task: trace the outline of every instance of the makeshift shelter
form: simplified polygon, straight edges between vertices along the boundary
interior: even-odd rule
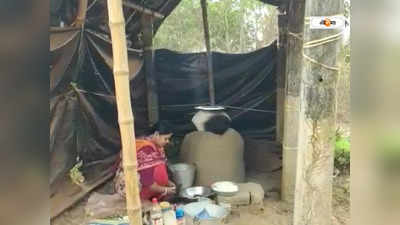
[[[51,39],[51,51],[53,59],[51,74],[51,137],[50,148],[52,155],[51,174],[52,192],[56,191],[59,179],[76,163],[77,155],[82,160],[86,171],[93,167],[107,168],[112,159],[120,150],[120,141],[114,95],[114,85],[112,75],[112,65],[111,42],[107,25],[106,8],[105,1],[89,1],[86,22],[83,27],[52,28]],[[227,107],[234,122],[234,127],[246,135],[268,137],[272,140],[274,136],[275,116],[276,67],[277,57],[276,41],[269,46],[249,54],[233,54],[213,53],[216,88],[216,102]],[[206,55],[202,53],[185,54],[163,49],[154,51],[154,63],[158,86],[160,114],[161,120],[167,120],[174,124],[176,134],[182,135],[194,129],[190,121],[195,111],[194,106],[208,104],[208,89]],[[144,51],[135,47],[136,39],[141,30],[140,18],[138,14],[136,19],[127,20],[127,32],[131,46],[128,48],[133,109],[135,116],[135,127],[138,133],[149,127],[149,119],[146,82],[146,68],[143,63]],[[53,8],[55,16],[74,2],[66,1],[64,7]],[[172,9],[168,2],[168,7],[157,12],[167,15]],[[138,11],[126,7],[127,14]],[[162,22],[155,18],[155,27]],[[154,10],[160,7],[145,6]],[[59,24],[53,19],[53,25]]]
[[[113,63],[106,0],[51,0],[50,50],[51,54],[50,99],[51,122],[50,127],[50,178],[52,198],[52,218],[86,193],[112,176],[111,166],[121,148],[117,117],[112,70]],[[302,62],[303,58],[303,38],[320,38],[330,33],[318,35],[306,35],[308,31],[304,28],[304,17],[318,14],[333,15],[341,12],[340,4],[330,0],[323,0],[331,6],[325,8],[320,4],[312,5],[312,0],[289,1],[283,0],[261,0],[266,3],[278,6],[283,14],[279,17],[280,25],[280,39],[269,46],[248,54],[231,54],[213,53],[213,70],[215,79],[216,103],[227,107],[231,116],[234,120],[234,127],[244,135],[255,137],[260,136],[283,142],[284,174],[282,193],[287,200],[293,200],[296,174],[303,165],[296,164],[300,140],[306,140],[300,134],[300,121],[305,111],[312,114],[315,109],[314,121],[320,119],[317,109],[312,107],[312,103],[317,104],[324,100],[332,100],[336,95],[331,89],[333,82],[324,87],[306,89],[309,95],[306,101],[307,110],[300,110],[304,105],[298,103],[302,100],[301,87],[304,75]],[[185,54],[164,50],[153,50],[151,40],[164,20],[178,4],[179,0],[132,0],[123,2],[126,25],[132,105],[135,118],[135,126],[137,133],[142,132],[157,120],[168,120],[176,126],[176,133],[182,135],[194,129],[189,122],[195,105],[208,104],[207,58],[204,53]],[[87,181],[80,187],[76,187],[64,178],[76,162],[77,157],[83,161],[83,169]],[[323,119],[332,117],[331,105],[322,109]],[[335,64],[335,47],[331,46],[332,53],[325,61]],[[65,202],[65,196],[74,196]],[[309,85],[313,85],[314,79],[310,79]],[[329,96],[318,94],[330,92]],[[332,125],[332,121],[328,120],[326,125]],[[299,110],[289,111],[294,107]],[[322,144],[329,141],[323,139]],[[309,70],[315,69],[310,65]],[[292,129],[293,121],[296,126]],[[251,108],[256,110],[245,110]]]

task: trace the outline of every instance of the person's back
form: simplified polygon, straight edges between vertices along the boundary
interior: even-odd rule
[[[182,144],[181,151],[181,159],[183,162],[195,164],[197,173],[196,176],[196,185],[204,185],[208,186],[215,182],[224,180],[236,182],[244,182],[245,176],[244,162],[243,158],[244,142],[240,134],[233,129],[229,128],[230,123],[220,117],[217,117],[210,119],[209,123],[205,125],[207,131],[197,131],[186,135]]]

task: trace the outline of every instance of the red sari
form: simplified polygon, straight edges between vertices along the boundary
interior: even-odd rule
[[[154,197],[159,198],[163,198],[159,193],[155,193],[150,190],[150,186],[155,183],[161,186],[168,186],[169,180],[166,165],[166,159],[165,155],[164,150],[159,148],[154,144],[148,140],[136,139],[137,158],[138,166],[138,171],[140,178],[141,192],[140,190],[141,199],[150,200]],[[121,165],[116,176],[116,190],[124,196],[125,196],[125,190],[124,177]]]

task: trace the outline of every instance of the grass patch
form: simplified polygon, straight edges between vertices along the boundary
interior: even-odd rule
[[[350,146],[351,148],[350,142],[350,138],[348,137],[344,137],[341,133],[337,132],[336,136],[334,158],[334,163],[335,167],[340,173],[345,174],[349,174],[350,172]]]

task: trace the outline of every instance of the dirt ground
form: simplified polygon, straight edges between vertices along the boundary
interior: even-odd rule
[[[288,204],[278,200],[278,196],[272,196],[266,198],[264,201],[264,211],[258,215],[250,214],[246,208],[241,209],[239,213],[234,215],[228,223],[230,225],[246,225],[250,224],[263,225],[288,225],[293,214]],[[349,199],[350,195],[349,190],[349,176],[342,176],[334,178],[333,191],[333,218],[332,216],[333,225],[348,225],[350,218],[350,204]],[[53,220],[50,224],[55,225],[85,225],[89,222],[85,216],[84,209],[87,199],[86,198],[72,208]]]
[[[334,215],[333,221],[334,221],[333,225],[346,225],[350,224],[350,176],[346,175],[348,176],[341,176],[334,178],[333,187],[333,217]]]
[[[251,224],[262,225],[289,225],[293,214],[293,213],[289,204],[283,202],[276,198],[266,198],[264,201],[264,206],[265,208],[263,213],[259,215],[254,215],[250,213],[244,208],[240,213],[240,217],[235,218],[227,224],[232,225],[247,225]],[[334,179],[333,190],[333,208],[332,225],[346,225],[350,224],[350,204],[349,200],[350,196],[349,189],[349,179],[348,175],[347,177],[337,177]]]

